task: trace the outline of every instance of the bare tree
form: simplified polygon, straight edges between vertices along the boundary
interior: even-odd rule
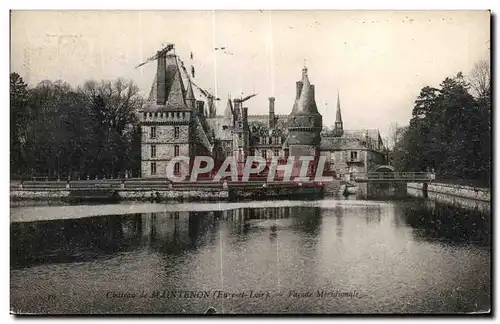
[[[393,149],[395,146],[398,140],[398,134],[399,136],[398,129],[398,124],[396,123],[390,123],[389,128],[389,134],[387,138],[386,139],[386,145],[388,149]]]
[[[469,81],[474,94],[478,98],[483,98],[488,96],[491,88],[491,80],[490,76],[491,72],[490,63],[485,60],[481,60],[476,63],[470,74]]]

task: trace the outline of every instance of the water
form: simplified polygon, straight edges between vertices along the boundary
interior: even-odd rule
[[[221,313],[447,313],[484,311],[490,309],[490,216],[478,210],[470,210],[418,199],[402,201],[373,201],[339,200],[203,204],[126,204],[95,206],[31,206],[11,208],[11,309],[16,312],[60,314],[141,313],[202,313],[211,306]]]

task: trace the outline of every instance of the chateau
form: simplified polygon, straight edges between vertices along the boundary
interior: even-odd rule
[[[301,79],[296,82],[296,92],[295,101],[289,115],[277,115],[274,110],[276,98],[269,97],[269,115],[249,115],[245,102],[252,97],[228,99],[222,115],[217,114],[214,97],[195,85],[179,57],[166,51],[158,51],[157,56],[157,72],[148,99],[139,112],[142,132],[141,147],[141,172],[143,178],[165,178],[167,163],[175,156],[187,156],[192,158],[202,155],[211,156],[217,161],[223,161],[227,156],[232,156],[240,163],[245,163],[246,157],[258,155],[270,161],[274,156],[285,162],[289,156],[313,156],[315,161],[321,155],[326,156],[328,171],[333,172],[337,178],[346,178],[350,175],[372,171],[385,164],[384,146],[378,130],[344,130],[341,112],[339,95],[337,99],[337,108],[334,129],[330,131],[323,131],[323,119],[318,110],[315,100],[315,87],[310,82],[307,68],[303,67]],[[193,159],[174,164],[174,174],[189,174]],[[206,100],[195,100],[193,85],[205,95]]]

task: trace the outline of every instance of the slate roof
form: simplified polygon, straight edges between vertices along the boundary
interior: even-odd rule
[[[307,73],[307,68],[304,68],[302,74],[302,89],[299,98],[295,100],[295,102],[290,116],[300,116],[300,115],[304,116],[319,115],[316,104],[314,96],[314,86],[310,84]]]
[[[211,152],[213,147],[212,143],[210,142],[208,137],[206,133],[203,129],[202,125],[199,118],[195,114],[194,121],[194,134],[195,142],[196,142],[202,145],[207,151]]]
[[[195,111],[192,115],[193,135],[195,142],[202,145],[208,151],[212,151],[212,145],[200,119],[197,115],[195,102],[196,98],[196,94],[193,90],[190,79],[184,67],[182,65],[183,74],[179,65],[177,56],[169,53],[166,57],[166,90],[167,100],[166,105],[156,105],[157,89],[157,73],[155,76],[148,99],[143,106],[142,111]],[[188,85],[186,90],[184,84]]]
[[[207,118],[207,122],[210,129],[214,132],[215,136],[215,138],[224,141],[232,141],[231,125],[229,124],[231,123],[229,119],[222,116],[217,116],[213,118]],[[226,128],[225,130],[223,126],[228,126],[227,130]]]
[[[366,129],[362,130],[344,130],[344,135],[340,137],[333,137],[332,132],[322,133],[321,146],[321,150],[335,150],[358,149],[364,149],[383,150],[384,146],[379,133],[378,129]]]
[[[169,53],[166,57],[166,94],[167,100],[166,105],[156,105],[157,91],[157,73],[155,76],[148,99],[144,105],[142,110],[145,111],[185,111],[191,109],[186,105],[185,96],[186,92],[176,56]]]

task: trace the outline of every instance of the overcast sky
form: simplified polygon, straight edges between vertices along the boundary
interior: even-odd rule
[[[31,86],[45,79],[54,80],[60,79],[76,86],[89,79],[114,79],[120,77],[134,80],[146,96],[149,92],[156,69],[154,62],[137,69],[133,68],[150,56],[165,43],[175,43],[176,51],[187,64],[195,66],[197,84],[211,90],[224,100],[218,103],[218,112],[222,113],[228,95],[250,94],[255,92],[259,95],[248,101],[249,114],[265,114],[268,110],[268,96],[276,96],[276,113],[290,114],[295,94],[295,82],[300,79],[303,65],[308,66],[310,82],[315,85],[316,103],[326,125],[334,125],[337,90],[339,90],[345,129],[378,128],[386,135],[390,123],[407,124],[416,98],[424,85],[437,85],[446,77],[461,71],[467,74],[478,60],[490,59],[490,17],[488,11],[271,11],[37,11],[15,11],[11,17],[11,71],[19,73]],[[224,47],[233,55],[214,51],[214,47]],[[190,60],[191,51],[195,59]]]

